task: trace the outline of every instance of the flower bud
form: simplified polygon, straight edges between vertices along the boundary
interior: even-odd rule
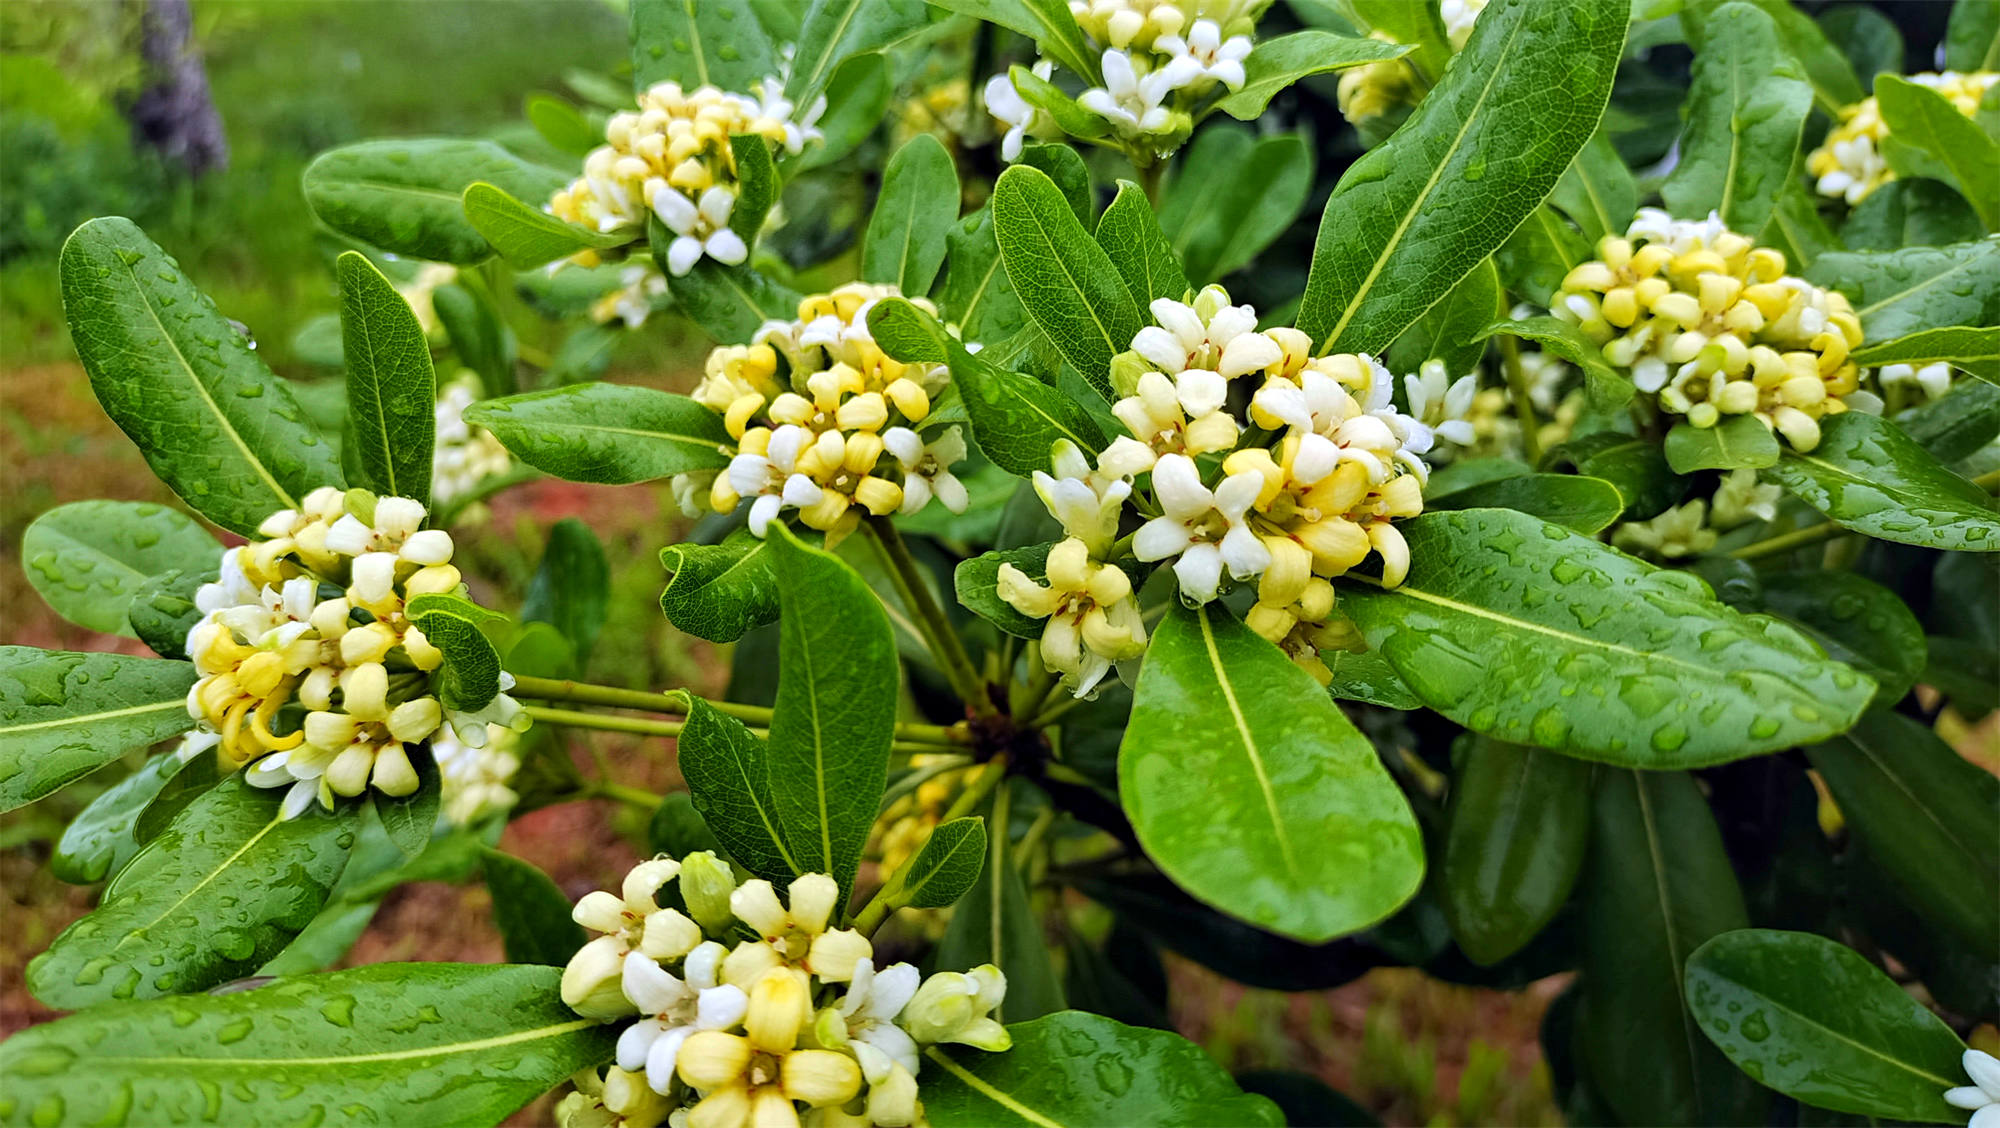
[[[916,1122],[918,1114],[918,1090],[914,1077],[899,1062],[891,1066],[888,1077],[869,1086],[867,1113],[870,1122],[883,1128],[903,1128]]]
[[[870,940],[851,928],[825,932],[813,940],[808,959],[811,971],[822,981],[845,982],[852,980],[856,963],[863,958],[872,958],[873,950]]]
[[[600,936],[581,947],[565,967],[560,988],[562,1000],[569,1007],[585,1017],[609,1019],[636,1013],[636,1009],[626,997],[622,988],[622,973],[626,950],[623,941],[615,936]]]
[[[749,1005],[744,1021],[744,1029],[751,1042],[767,1052],[780,1053],[791,1050],[810,1014],[810,1002],[803,976],[787,968],[773,968],[757,979],[749,994]]]
[[[861,1079],[859,1068],[852,1059],[843,1054],[824,1050],[798,1050],[786,1055],[782,1068],[782,1086],[785,1097],[816,1107],[841,1104],[853,1098],[859,1091]]]
[[[710,851],[699,851],[682,859],[679,887],[693,917],[710,936],[722,936],[728,932],[736,919],[730,908],[730,896],[737,887],[732,871]]]
[[[739,1079],[748,1065],[754,1049],[748,1038],[716,1031],[702,1031],[690,1035],[681,1045],[676,1060],[676,1068],[682,1080],[698,1089],[717,1089]]]
[[[419,787],[420,781],[403,745],[399,743],[390,743],[375,758],[371,779],[376,789],[391,797],[400,797],[413,794]]]

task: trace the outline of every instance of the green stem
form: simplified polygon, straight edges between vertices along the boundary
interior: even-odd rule
[[[1003,786],[994,793],[992,815],[987,830],[991,854],[986,864],[989,896],[989,954],[993,963],[1005,966],[1003,940],[1004,917],[1002,899],[1004,887],[1001,868],[1009,859],[1008,850],[1010,838],[1010,790]],[[993,1015],[995,1021],[1004,1023],[1004,1002],[995,1005]]]
[[[869,516],[866,525],[902,602],[913,614],[930,650],[955,691],[976,715],[991,716],[997,711],[959,637],[930,591],[925,575],[891,520],[885,517]]]
[[[1038,815],[1020,842],[1014,848],[1013,859],[1016,870],[1026,872],[1028,865],[1046,832],[1052,824],[1055,811],[1053,807],[1045,807]]]
[[[1004,759],[998,758],[988,763],[940,819],[938,825],[942,825],[967,814],[979,804],[1005,776]],[[891,912],[893,896],[903,888],[900,870],[888,878],[853,919],[851,926],[865,936],[872,936]],[[923,852],[920,846],[911,856],[912,860]]]
[[[554,709],[531,705],[524,707],[524,712],[535,721],[571,727],[648,736],[678,737],[684,727],[684,722],[676,721],[672,722],[613,716],[568,710]]]
[[[986,765],[939,820],[940,824],[966,816],[975,809],[1004,777],[1006,768],[1004,757],[997,757]]]
[[[1159,206],[1166,161],[1156,160],[1143,168],[1139,169],[1140,181],[1148,201],[1156,210]]]
[[[1842,528],[1833,522],[1826,522],[1761,540],[1732,551],[1729,556],[1742,560],[1757,560],[1794,551],[1798,549],[1820,543],[1842,532]]]
[[[685,715],[694,696],[683,688],[661,692],[634,690],[563,680],[516,675],[515,697]],[[944,726],[913,722],[897,722],[896,739],[903,744],[939,745],[939,750],[955,750],[971,741],[970,733],[962,726]],[[768,727],[774,715],[773,709],[705,699],[707,703],[723,714]]]
[[[1503,361],[1503,367],[1521,429],[1521,441],[1526,461],[1532,466],[1540,465],[1541,453],[1538,434],[1540,425],[1529,392],[1526,375],[1522,366],[1518,339],[1502,334],[1497,337]]]
[[[609,798],[648,810],[657,809],[664,801],[664,796],[642,789],[606,781],[594,783],[588,788],[587,796]]]
[[[1082,704],[1086,699],[1072,696],[1064,700],[1056,701],[1052,706],[1044,702],[1044,707],[1028,723],[1028,727],[1038,729],[1046,727],[1071,710]]]

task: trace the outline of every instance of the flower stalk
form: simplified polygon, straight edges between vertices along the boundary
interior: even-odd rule
[[[932,595],[923,574],[898,530],[888,518],[870,515],[865,527],[903,603],[914,614],[916,624],[952,687],[975,715],[990,716],[997,711],[959,636]]]

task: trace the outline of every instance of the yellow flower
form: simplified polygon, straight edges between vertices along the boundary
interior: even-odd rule
[[[1146,632],[1129,577],[1118,566],[1092,561],[1085,541],[1072,537],[1052,548],[1044,565],[1047,584],[1039,583],[1010,562],[1000,565],[997,594],[1026,617],[1047,619],[1040,645],[1043,663],[1060,674],[1078,697],[1090,693],[1115,663],[1135,658],[1145,651]]]

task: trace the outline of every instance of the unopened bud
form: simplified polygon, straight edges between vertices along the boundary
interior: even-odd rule
[[[708,850],[688,854],[681,862],[679,886],[690,913],[708,935],[719,937],[731,931],[736,919],[730,908],[730,896],[737,886],[731,869]]]

